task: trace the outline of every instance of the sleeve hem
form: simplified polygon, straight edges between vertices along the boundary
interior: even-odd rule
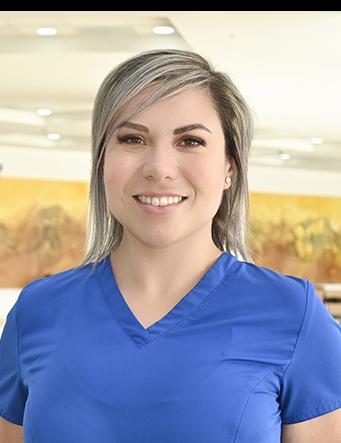
[[[325,406],[320,407],[305,414],[297,416],[289,417],[282,420],[282,425],[287,425],[296,423],[301,422],[315,418],[341,408],[341,400],[338,400]]]
[[[15,416],[10,415],[5,412],[1,410],[0,411],[0,416],[4,418],[6,420],[14,424],[18,425],[23,426],[23,421],[19,419],[14,417]]]

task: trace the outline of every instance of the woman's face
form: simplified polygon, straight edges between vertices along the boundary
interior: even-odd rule
[[[207,92],[199,89],[193,88],[169,98],[164,99],[137,114],[129,120],[130,124],[142,125],[146,128],[122,126],[114,132],[107,144],[104,160],[104,183],[108,206],[115,218],[123,225],[125,235],[132,236],[150,246],[160,247],[184,240],[189,236],[209,236],[206,241],[211,241],[211,230],[212,220],[218,210],[224,189],[230,187],[225,182],[225,177],[232,174],[234,162],[226,160],[224,135],[219,118],[216,113]],[[132,196],[149,192],[174,193],[188,198],[174,210],[161,214],[151,214],[146,212]],[[200,123],[204,127],[182,132],[176,131],[177,128]]]

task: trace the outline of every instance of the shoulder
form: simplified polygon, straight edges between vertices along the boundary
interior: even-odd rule
[[[22,288],[19,295],[16,303],[17,307],[17,315],[20,317],[24,316],[33,320],[38,316],[41,317],[49,313],[53,313],[54,309],[61,305],[64,300],[72,298],[73,294],[82,289],[91,277],[91,264],[83,267],[74,267],[49,276],[36,279],[32,281]]]
[[[293,350],[307,312],[308,302],[308,289],[309,285],[306,279],[281,273],[265,267],[246,262],[240,261],[234,271],[229,288],[234,307],[233,314],[233,357],[238,358],[253,356],[255,360],[285,367],[291,358]]]
[[[312,283],[306,279],[291,275],[284,274],[268,268],[247,262],[240,262],[234,275],[233,284],[233,301],[236,311],[236,328],[240,331],[239,335],[242,340],[245,334],[251,337],[257,332],[258,341],[262,341],[264,345],[268,343],[270,347],[274,344],[268,340],[269,336],[286,346],[290,342],[290,346],[295,342],[304,320],[309,312],[309,307],[312,300]]]
[[[237,274],[241,284],[247,288],[251,298],[257,303],[265,303],[270,307],[281,307],[289,311],[293,311],[301,313],[305,311],[308,299],[308,294],[309,290],[314,289],[313,285],[309,280],[292,275],[284,274],[269,268],[252,263],[241,261],[239,269]]]

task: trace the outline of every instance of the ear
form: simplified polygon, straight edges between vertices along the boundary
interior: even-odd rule
[[[226,163],[225,176],[229,176],[230,177],[237,171],[236,164],[234,158],[230,155],[229,155],[226,161]]]

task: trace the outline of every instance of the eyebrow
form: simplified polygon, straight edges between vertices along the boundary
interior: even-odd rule
[[[173,132],[174,135],[190,131],[196,129],[202,129],[212,133],[209,129],[202,124],[198,123],[195,123],[191,124],[176,128]],[[117,129],[121,128],[122,127],[126,127],[142,131],[149,133],[149,128],[143,125],[131,122],[126,121],[119,125]]]

